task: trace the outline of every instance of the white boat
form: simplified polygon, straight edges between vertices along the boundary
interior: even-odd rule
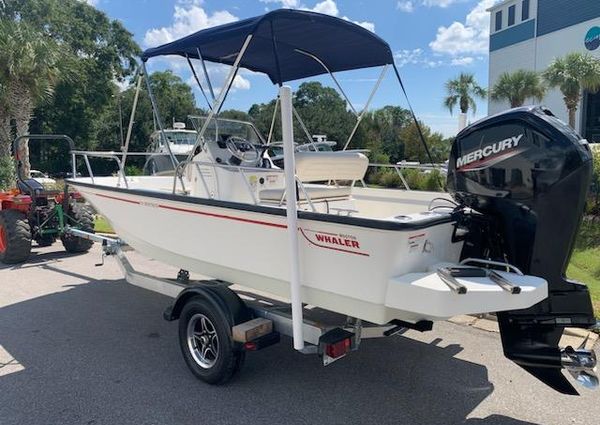
[[[378,324],[400,321],[414,324],[445,319],[460,314],[498,312],[506,355],[555,388],[565,384],[554,372],[537,373],[546,366],[560,369],[561,355],[556,337],[565,325],[587,327],[594,323],[587,287],[564,280],[564,269],[581,216],[590,169],[589,151],[575,134],[542,108],[518,109],[475,123],[456,137],[449,162],[448,179],[449,194],[357,187],[367,173],[368,159],[361,151],[294,152],[292,130],[283,128],[286,161],[296,162],[291,175],[271,164],[264,155],[268,147],[249,122],[232,128],[216,117],[239,67],[268,75],[275,84],[326,73],[376,66],[382,67],[380,82],[389,67],[396,70],[390,47],[376,35],[349,22],[311,12],[280,10],[258,17],[202,31],[145,52],[142,59],[170,54],[233,65],[223,90],[211,106],[209,116],[200,120],[196,144],[186,160],[179,162],[175,176],[98,177],[92,175],[68,180],[111,224],[119,236],[140,253],[177,267],[282,297],[294,297],[289,270],[297,266],[301,302]],[[292,119],[291,102],[281,98],[282,123]],[[298,239],[293,258],[288,249],[290,234]],[[297,209],[297,232],[288,231],[296,226],[289,213]],[[562,229],[553,228],[550,217],[560,220]],[[372,97],[362,112],[357,112],[357,127]],[[78,152],[86,158],[95,153]]]
[[[174,122],[172,128],[161,131],[155,130],[150,137],[150,144],[147,151],[152,154],[147,156],[143,169],[145,175],[173,175],[175,166],[171,158],[172,154],[178,161],[185,160],[192,150],[196,141],[197,132],[187,128],[184,122]],[[161,140],[163,135],[167,142],[168,146]]]

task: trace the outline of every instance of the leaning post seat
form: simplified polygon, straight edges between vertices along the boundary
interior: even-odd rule
[[[368,159],[364,154],[356,152],[335,151],[337,152],[295,152],[296,176],[301,183],[320,182],[354,181],[363,179],[368,167]],[[311,201],[335,198],[345,198],[350,196],[352,186],[324,185],[304,185],[302,189],[298,189],[298,196],[301,201],[306,200],[306,193]],[[262,201],[272,201],[281,202],[284,197],[284,188],[279,189],[267,189],[260,191],[259,196]]]

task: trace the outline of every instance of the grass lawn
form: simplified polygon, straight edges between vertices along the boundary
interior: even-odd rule
[[[100,233],[114,233],[113,229],[105,218],[99,215],[96,215],[95,218],[94,224],[95,232]]]
[[[590,291],[595,311],[597,317],[600,317],[600,222],[588,222],[583,222],[576,244],[567,273],[568,277],[586,284]]]
[[[600,317],[600,248],[591,248],[582,250],[576,249],[572,257],[567,273],[568,277],[586,284],[590,291],[595,312],[597,317]]]

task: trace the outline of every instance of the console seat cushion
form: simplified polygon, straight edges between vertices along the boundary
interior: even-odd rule
[[[299,180],[303,182],[328,181],[335,180],[339,181],[346,180],[359,180],[363,179],[368,167],[368,158],[363,154],[358,152],[337,151],[333,152],[297,152],[295,156],[296,174]]]

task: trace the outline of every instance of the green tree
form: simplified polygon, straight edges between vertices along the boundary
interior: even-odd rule
[[[151,74],[149,79],[165,128],[171,128],[173,121],[186,122],[189,115],[198,115],[203,113],[196,106],[191,87],[178,76],[169,71],[159,71]],[[125,134],[129,122],[135,94],[135,85],[131,85],[121,93],[116,90],[97,121],[94,129],[97,139],[95,148],[103,150],[118,150],[120,146],[120,115],[123,117],[123,125]],[[144,82],[138,99],[129,150],[133,152],[145,152],[149,146],[151,133],[156,129],[151,103]],[[132,156],[127,162],[136,160]],[[119,102],[121,106],[121,115],[119,111]],[[191,129],[191,124],[187,124]],[[138,162],[143,160],[138,158]]]
[[[95,146],[99,119],[104,116],[104,109],[112,106],[112,98],[116,90],[115,81],[131,75],[136,65],[136,58],[141,51],[131,35],[119,21],[110,19],[102,12],[82,1],[74,0],[12,0],[3,2],[4,7],[0,9],[0,19],[26,23],[42,34],[41,39],[58,44],[63,53],[68,54],[69,60],[64,66],[70,70],[68,81],[61,81],[55,88],[55,95],[51,101],[36,108],[31,125],[31,132],[40,133],[59,133],[71,135],[79,148],[91,148]],[[41,148],[44,152],[43,156],[53,163],[47,163],[64,171],[68,170],[66,151],[66,145],[32,144],[32,158],[39,155]]]
[[[470,73],[461,73],[457,78],[446,81],[446,87],[447,95],[444,100],[444,106],[452,113],[457,104],[461,112],[465,114],[471,109],[474,114],[476,111],[476,103],[475,98],[479,98],[484,99],[487,94],[486,90],[479,85],[476,80],[474,74]]]
[[[274,99],[269,102],[260,104],[253,104],[249,110],[248,115],[262,135],[267,139],[271,125],[276,102]],[[281,140],[281,130],[280,111],[278,107],[278,113],[275,118],[274,133],[272,137],[272,141]]]
[[[347,110],[347,106],[345,101],[336,90],[330,87],[326,87],[318,82],[307,82],[300,85],[294,96],[294,106],[311,134],[326,134],[330,140],[334,140],[338,142],[338,146],[343,146],[349,136],[355,121],[355,117]],[[304,132],[299,132],[298,139],[302,139]]]
[[[431,162],[426,152],[415,122],[413,121],[401,130],[400,137],[405,147],[405,154],[403,159],[411,161],[417,161],[421,163],[429,163]],[[434,132],[424,123],[419,122],[422,131],[423,137],[432,155],[434,162],[440,162],[447,158],[450,148],[450,144],[443,137],[440,133]]]
[[[527,99],[532,98],[540,102],[545,95],[546,90],[538,73],[532,71],[520,69],[512,73],[502,73],[491,91],[491,98],[496,101],[504,100],[508,100],[512,108],[518,107],[523,105]]]
[[[587,90],[595,92],[600,88],[600,61],[589,54],[583,54],[577,52],[569,54],[562,58],[556,58],[543,73],[544,78],[550,87],[560,89],[569,115],[569,124],[573,129],[575,126],[576,112],[580,101],[583,90]]]
[[[29,133],[29,124],[36,106],[51,99],[56,85],[61,75],[61,60],[62,56],[58,45],[51,40],[46,39],[29,25],[23,22],[8,20],[1,20],[0,25],[0,76],[3,87],[4,113],[2,114],[3,132],[8,137],[3,139],[3,153],[9,152],[13,134],[10,127],[10,118],[14,119],[16,130],[15,136],[21,136]],[[23,174],[28,177],[30,169],[28,142],[24,138],[18,146],[18,153],[23,163]]]
[[[393,163],[400,161],[405,158],[405,145],[401,135],[402,131],[413,121],[409,111],[400,107],[388,105],[374,111],[370,115],[372,119],[374,128],[373,137],[380,142],[380,146],[375,146],[367,144],[368,148],[380,151],[388,156],[390,161]]]

